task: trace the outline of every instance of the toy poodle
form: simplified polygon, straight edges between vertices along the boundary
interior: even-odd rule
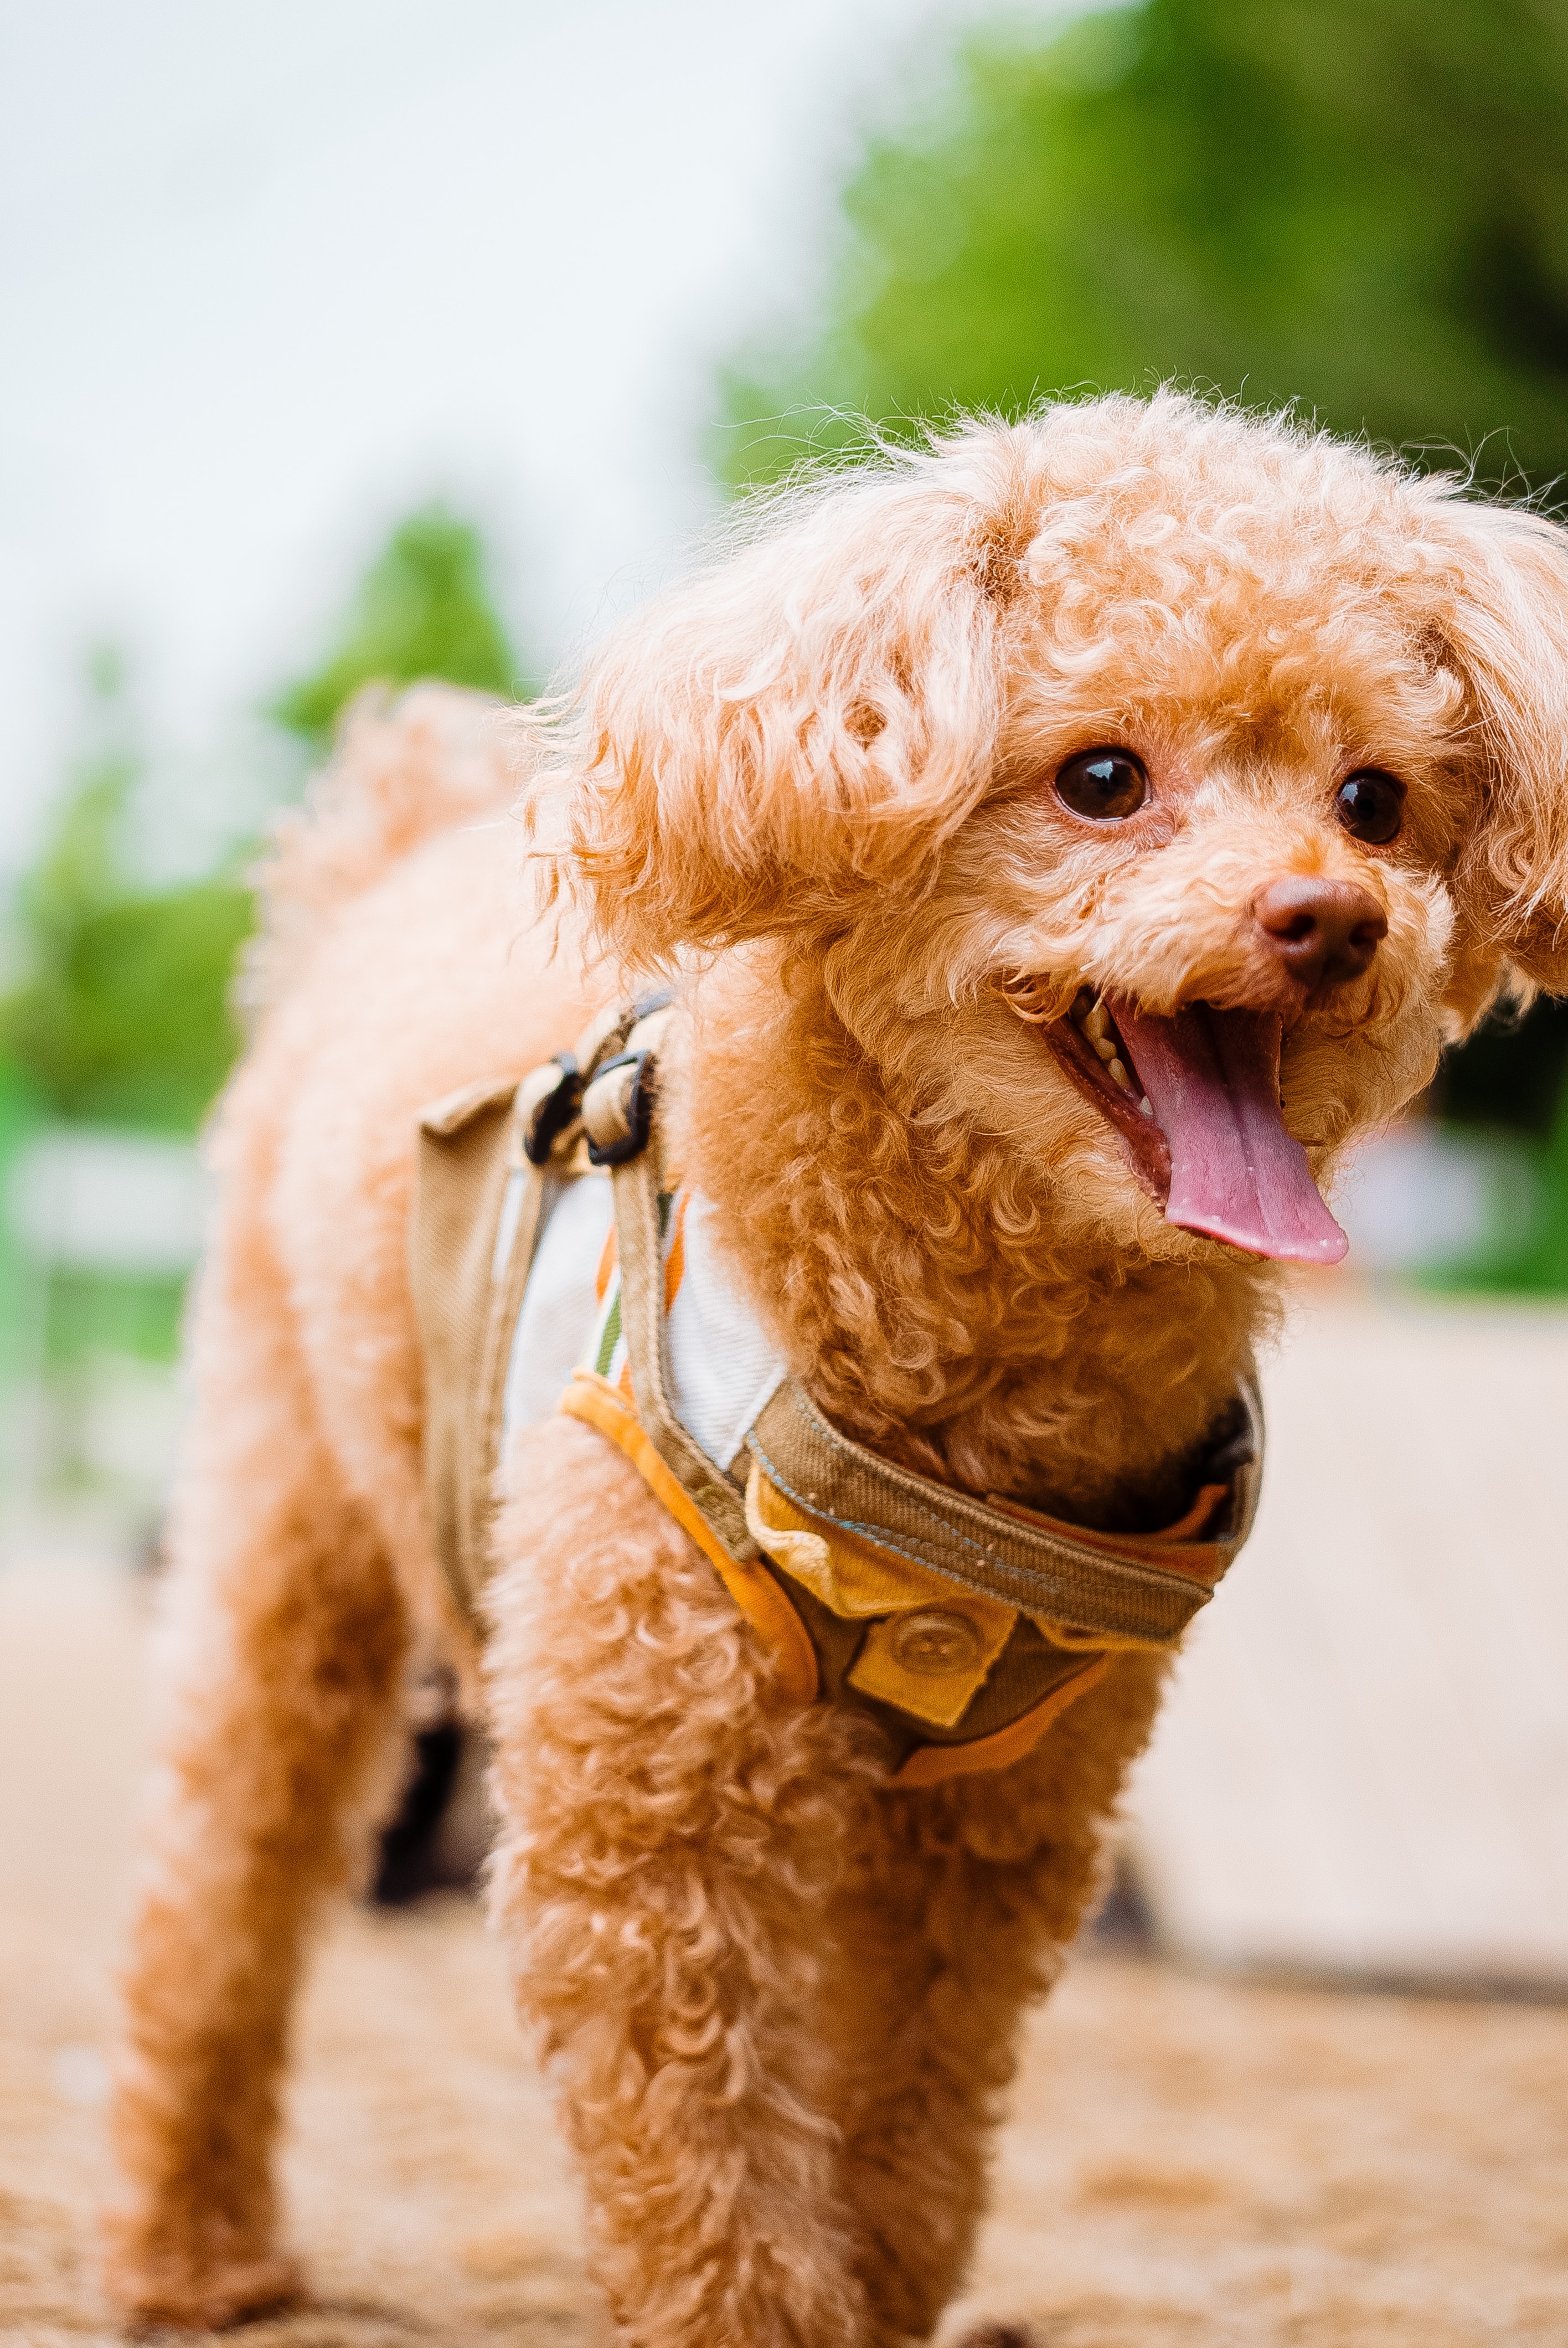
[[[356,711],[310,808],[280,839],[252,980],[257,1031],[214,1125],[223,1203],[192,1316],[195,1403],[170,1521],[164,1714],[126,1981],[108,2273],[128,2318],[196,2328],[225,2322],[299,2289],[272,2180],[289,2017],[311,1922],[399,1797],[401,1686],[412,1657],[447,1653],[495,1746],[491,1916],[584,2183],[593,2282],[625,2348],[875,2348],[927,2338],[967,2271],[1023,2008],[1045,1993],[1101,1880],[1102,1837],[1183,1632],[1245,1536],[1259,1470],[1253,1356],[1276,1321],[1283,1268],[1343,1253],[1325,1194],[1349,1147],[1407,1104],[1500,992],[1568,986],[1568,539],[1553,522],[1299,426],[1163,392],[977,420],[763,500],[705,568],[625,623],[556,705],[510,715],[435,687]]]

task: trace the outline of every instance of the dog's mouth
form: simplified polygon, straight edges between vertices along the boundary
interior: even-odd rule
[[[1085,987],[1066,1016],[1045,1024],[1044,1034],[1063,1069],[1110,1123],[1133,1175],[1172,1223],[1259,1256],[1317,1264],[1337,1263],[1346,1254],[1348,1241],[1321,1199],[1303,1147],[1285,1128],[1279,1088],[1281,1020],[1278,1013],[1190,1004],[1170,1017],[1143,1013],[1128,997],[1097,995]]]

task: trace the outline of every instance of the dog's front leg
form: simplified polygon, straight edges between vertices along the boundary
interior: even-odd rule
[[[122,2184],[109,2234],[107,2283],[120,2311],[137,2319],[205,2328],[289,2294],[297,2278],[277,2242],[271,2157],[278,2115],[278,2083],[303,1931],[321,1893],[348,1871],[377,1792],[389,1793],[394,1702],[405,1635],[402,1603],[364,1512],[348,1502],[319,1437],[277,1288],[258,1279],[259,1244],[228,1250],[209,1275],[197,1329],[198,1409],[173,1512],[167,1632],[172,1673],[124,1989],[125,2031],[112,2121]]]
[[[824,1909],[876,1767],[861,1729],[841,1713],[782,1701],[764,1650],[699,1552],[604,1438],[566,1418],[525,1433],[510,1461],[511,1500],[502,1519],[489,1671],[504,1833],[494,1885],[495,1915],[510,1945],[519,2001],[558,2078],[563,2122],[584,2173],[596,2274],[625,2348],[859,2348],[865,2318],[845,2210],[821,2009]]]
[[[1015,2065],[1021,2011],[1050,1986],[1098,1879],[1102,1835],[1130,1763],[1148,1737],[1163,1677],[1163,1658],[1132,1653],[1061,1719],[1030,1756],[1004,1771],[958,1778],[925,1792],[886,1792],[832,1908],[837,1973],[825,2006],[838,2049],[847,2188],[859,2218],[872,2341],[880,2348],[927,2336],[963,2281],[985,2205],[989,2148]]]

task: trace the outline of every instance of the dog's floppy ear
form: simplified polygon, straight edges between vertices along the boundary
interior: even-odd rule
[[[1484,949],[1506,958],[1532,986],[1568,992],[1568,531],[1530,511],[1454,501],[1444,511],[1444,536],[1460,559],[1440,622],[1445,664],[1457,668],[1466,690],[1469,743],[1481,769],[1481,810],[1456,876],[1464,917]]]
[[[970,810],[988,782],[1002,702],[998,617],[1016,566],[1005,547],[1009,435],[1000,430],[775,502],[754,541],[665,597],[617,632],[585,680],[577,707],[579,746],[569,808],[573,885],[589,898],[599,934],[630,965],[651,968],[678,953],[835,921],[869,885],[897,886]]]

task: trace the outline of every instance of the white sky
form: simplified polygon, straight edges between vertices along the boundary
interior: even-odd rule
[[[314,654],[390,516],[427,493],[446,492],[491,526],[502,595],[526,650],[549,664],[671,572],[713,499],[701,460],[716,360],[811,280],[830,239],[834,192],[859,127],[887,104],[920,26],[996,13],[980,0],[0,0],[0,870],[23,853],[72,734],[79,649],[96,633],[132,649],[163,753],[211,768],[226,727]]]

